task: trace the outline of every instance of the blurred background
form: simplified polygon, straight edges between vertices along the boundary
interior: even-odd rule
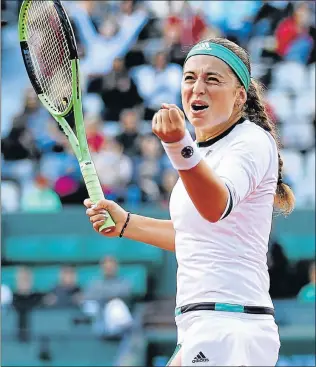
[[[151,135],[151,118],[162,102],[175,103],[181,107],[180,86],[183,61],[191,45],[201,39],[213,36],[225,36],[249,50],[252,63],[252,75],[266,85],[266,103],[270,114],[280,133],[284,163],[284,181],[294,189],[297,202],[295,211],[287,218],[277,216],[273,223],[268,260],[271,283],[270,293],[274,301],[282,343],[278,366],[315,366],[315,2],[285,1],[64,1],[74,29],[81,58],[83,101],[87,135],[94,162],[105,194],[131,211],[158,218],[168,218],[168,199],[177,177],[155,136]],[[47,112],[41,106],[29,83],[20,52],[17,31],[17,18],[21,1],[2,1],[1,60],[1,122],[1,200],[2,204],[1,283],[2,366],[165,366],[176,344],[176,332],[173,315],[174,309],[176,263],[174,255],[149,246],[124,239],[105,239],[93,232],[82,204],[87,195],[76,159],[65,138]]]

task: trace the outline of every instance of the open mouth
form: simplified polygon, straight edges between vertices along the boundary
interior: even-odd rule
[[[191,105],[191,109],[196,112],[200,111],[204,111],[204,110],[208,109],[209,106],[206,104],[205,103],[193,102]]]
[[[196,105],[194,105],[193,103],[192,108],[194,111],[199,111],[204,110],[208,108],[208,106]]]

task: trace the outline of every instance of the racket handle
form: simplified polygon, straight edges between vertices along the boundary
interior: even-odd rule
[[[80,164],[81,171],[84,179],[85,184],[87,188],[89,196],[93,203],[96,204],[100,200],[104,199],[104,195],[97,175],[94,165],[92,161],[85,161]],[[99,228],[99,232],[100,232],[106,229],[107,233],[115,228],[115,223],[110,215],[105,221],[105,223]]]

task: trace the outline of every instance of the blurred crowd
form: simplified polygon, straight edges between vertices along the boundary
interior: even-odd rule
[[[315,290],[316,282],[316,275],[315,260],[307,259],[301,259],[297,261],[289,260],[282,245],[277,242],[272,242],[268,256],[268,266],[270,278],[270,287],[269,291],[272,299],[283,299],[296,298],[301,302],[315,302],[316,300]]]
[[[73,324],[90,324],[91,335],[104,339],[121,339],[133,326],[132,308],[134,301],[132,294],[131,284],[128,278],[119,275],[119,265],[114,257],[106,256],[100,262],[100,272],[98,277],[89,280],[85,287],[79,286],[76,266],[64,264],[60,269],[59,282],[47,292],[39,292],[34,289],[33,282],[33,269],[25,265],[19,266],[15,276],[15,288],[11,289],[5,284],[1,284],[1,309],[5,316],[6,310],[13,309],[16,313],[17,318],[16,331],[16,337],[18,341],[24,343],[30,340],[32,329],[31,314],[34,309],[64,309],[73,310]],[[284,254],[281,246],[275,242],[269,255],[269,271],[271,279],[270,295],[274,300],[281,299],[296,299],[301,303],[315,303],[316,299],[315,293],[316,287],[316,272],[315,261],[301,261],[297,263],[290,263]]]
[[[81,60],[84,116],[88,140],[92,155],[104,192],[108,197],[124,203],[142,203],[147,202],[165,205],[177,177],[164,153],[158,140],[151,132],[151,119],[163,101],[181,106],[180,93],[182,65],[188,49],[198,40],[215,36],[225,36],[249,50],[252,62],[252,76],[262,81],[266,86],[266,101],[270,114],[280,133],[285,172],[285,181],[291,185],[297,197],[297,206],[308,206],[315,198],[315,2],[291,1],[145,1],[125,0],[90,1],[68,1],[64,3],[73,25]],[[2,137],[2,199],[3,211],[57,211],[64,204],[81,202],[87,195],[78,164],[67,140],[38,100],[31,87],[27,85],[23,107],[18,106],[8,134]]]
[[[8,310],[13,308],[17,315],[16,336],[19,342],[28,342],[31,336],[32,328],[31,315],[32,311],[39,308],[44,309],[73,309],[73,324],[87,324],[91,326],[91,333],[100,338],[114,339],[121,338],[133,326],[133,320],[130,309],[133,299],[129,280],[118,275],[118,264],[115,258],[108,256],[100,260],[100,276],[90,280],[85,287],[80,287],[75,266],[65,264],[60,268],[59,281],[49,292],[39,292],[34,289],[34,280],[32,268],[27,266],[20,266],[15,274],[15,290],[4,284],[1,285],[1,308],[4,313]]]
[[[252,75],[266,85],[266,104],[271,118],[279,130],[284,162],[284,181],[291,185],[295,193],[298,207],[313,207],[315,200],[315,44],[315,1],[270,1],[264,0],[242,1],[145,1],[138,0],[74,1],[63,1],[73,26],[80,56],[84,119],[90,151],[105,195],[109,198],[128,205],[150,203],[167,208],[169,196],[178,176],[164,153],[160,142],[151,132],[151,119],[163,102],[176,104],[181,107],[180,89],[183,62],[190,47],[199,40],[219,36],[226,37],[246,48],[250,54],[252,62]],[[55,212],[61,210],[63,205],[81,203],[88,196],[77,160],[66,138],[48,112],[43,108],[29,83],[25,87],[23,105],[16,106],[16,113],[6,134],[1,137],[1,155],[2,175],[1,190],[2,212]],[[91,325],[91,332],[101,338],[121,338],[133,325],[132,311],[133,299],[129,279],[119,276],[120,265],[113,257],[106,257],[100,261],[100,276],[92,279],[83,287],[79,285],[77,266],[64,264],[60,269],[59,282],[47,293],[35,292],[32,266],[19,266],[15,276],[15,288],[11,289],[3,283],[1,287],[1,309],[3,313],[13,309],[17,316],[16,335],[19,342],[29,342],[32,327],[31,314],[34,309],[73,309],[73,323]],[[293,262],[288,259],[281,244],[272,242],[268,258],[268,264],[271,281],[270,294],[273,299],[297,298],[301,302],[315,302],[316,269],[314,261],[304,260]],[[16,25],[18,6],[12,7],[13,1],[3,1],[1,5],[5,15],[2,19],[2,26]]]

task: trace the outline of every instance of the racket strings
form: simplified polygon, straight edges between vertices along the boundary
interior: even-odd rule
[[[66,111],[71,101],[72,93],[72,76],[70,54],[65,34],[58,14],[52,1],[32,1],[30,7],[26,24],[27,28],[29,50],[34,67],[36,76],[44,92],[55,109],[62,113]]]

